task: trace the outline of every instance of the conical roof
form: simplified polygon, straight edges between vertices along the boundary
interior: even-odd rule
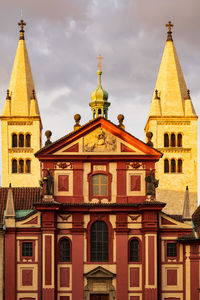
[[[185,116],[185,100],[188,94],[187,92],[187,88],[181,67],[175,47],[173,41],[171,33],[171,27],[172,25],[170,21],[166,26],[169,27],[167,40],[165,46],[161,62],[155,87],[155,91],[157,89],[160,100],[161,115],[162,117],[167,116],[167,117],[172,116]],[[158,115],[155,110],[154,95],[153,97],[149,113],[149,117],[152,116]],[[197,116],[196,115],[195,111],[193,111],[193,115]]]
[[[21,27],[20,34],[20,38],[19,40],[15,58],[11,76],[9,87],[9,92],[11,103],[11,116],[30,116],[30,104],[34,88],[34,83],[33,79],[27,50],[26,45],[24,38],[24,32],[23,27],[25,24],[22,19],[19,24]],[[39,117],[39,110],[38,115]]]

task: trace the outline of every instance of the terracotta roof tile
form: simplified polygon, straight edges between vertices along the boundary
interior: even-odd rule
[[[15,208],[16,210],[20,210],[20,209],[24,210],[29,209],[34,209],[34,208],[33,204],[41,201],[41,198],[40,193],[41,189],[38,187],[13,187],[12,189]],[[8,190],[8,188],[0,188],[0,228],[2,228],[3,218],[4,211],[6,206],[6,202]]]

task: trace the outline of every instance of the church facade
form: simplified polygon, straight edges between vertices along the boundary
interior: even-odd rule
[[[102,73],[100,64],[98,74],[98,87],[92,92],[90,105],[92,113],[92,121],[80,126],[80,115],[75,115],[75,124],[72,132],[54,142],[50,141],[51,132],[46,132],[47,140],[43,149],[39,142],[32,152],[25,152],[31,146],[13,146],[13,134],[17,135],[17,144],[23,128],[26,142],[26,132],[33,136],[35,131],[24,127],[11,128],[9,136],[10,142],[4,149],[15,151],[5,151],[11,167],[3,175],[6,179],[4,187],[0,188],[0,224],[2,236],[0,240],[4,250],[0,256],[2,269],[0,276],[2,298],[6,300],[75,300],[79,299],[90,300],[188,300],[199,299],[200,268],[199,263],[199,212],[197,208],[192,220],[190,213],[190,197],[191,185],[184,193],[184,197],[176,200],[185,212],[177,216],[164,213],[165,207],[169,206],[169,210],[175,208],[171,198],[157,199],[157,191],[161,180],[158,166],[165,156],[155,141],[157,121],[150,112],[146,127],[148,139],[146,144],[124,130],[123,115],[118,116],[119,125],[108,121],[108,94],[102,87],[101,79]],[[41,124],[35,93],[31,83],[32,93],[23,100],[30,101],[28,118],[32,119],[31,111],[35,111],[38,131],[36,140],[40,142]],[[13,160],[17,160],[18,154],[22,156],[23,150],[25,154],[24,172],[13,172]],[[37,173],[25,172],[27,156],[36,151],[35,157],[30,158],[32,166],[35,161]],[[11,83],[5,105],[12,106],[13,88]],[[24,48],[24,22],[20,21],[21,28],[19,46]],[[182,165],[182,178],[185,175],[187,156]],[[172,40],[167,40],[167,46],[174,51]],[[156,97],[161,100],[162,93],[155,92]],[[186,99],[188,106],[192,107],[191,99]],[[24,176],[19,185],[17,176]],[[1,121],[5,121],[5,106]],[[17,56],[20,61],[27,54]],[[158,100],[154,105],[154,98],[150,107],[158,105]],[[185,144],[179,150],[185,153]],[[33,180],[28,181],[29,175],[33,176]],[[169,128],[162,132],[163,137]],[[170,116],[170,123],[175,120]],[[177,132],[176,141],[180,140]],[[172,34],[168,31],[168,39]],[[196,120],[196,115],[190,119]],[[186,138],[182,134],[182,141]],[[15,74],[20,71],[16,68]],[[40,187],[37,186],[40,178]]]

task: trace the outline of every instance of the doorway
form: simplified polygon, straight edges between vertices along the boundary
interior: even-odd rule
[[[90,300],[109,300],[109,294],[91,294],[90,296]]]

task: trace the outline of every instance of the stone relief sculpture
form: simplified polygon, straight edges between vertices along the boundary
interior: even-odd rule
[[[116,142],[116,137],[100,128],[100,129],[95,130],[94,132],[85,137],[84,144],[84,151],[87,152],[104,152],[105,150],[109,152],[112,152],[116,150],[117,143]]]

